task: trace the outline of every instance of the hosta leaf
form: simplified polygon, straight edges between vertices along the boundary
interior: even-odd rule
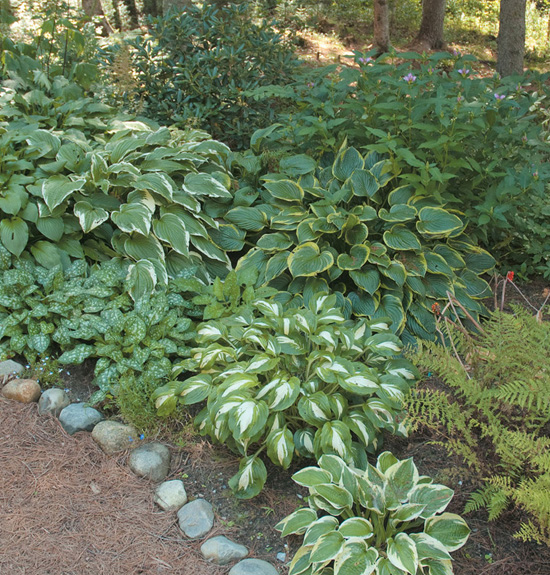
[[[237,228],[233,225],[221,224],[218,229],[210,229],[210,237],[219,248],[226,251],[239,251],[244,247],[246,232]]]
[[[344,376],[338,379],[341,387],[347,391],[359,395],[371,395],[379,390],[380,386],[376,370],[366,368],[359,373],[355,373],[350,376]]]
[[[461,230],[464,226],[462,220],[458,217],[442,208],[434,207],[423,207],[418,214],[419,220],[415,225],[419,233],[435,238],[440,238],[447,237],[457,230]]]
[[[366,549],[365,545],[360,544],[354,543],[345,544],[343,550],[335,559],[335,568],[334,575],[370,575],[377,570],[378,557],[378,553],[375,548]]]
[[[419,563],[418,562],[418,554],[416,546],[413,540],[405,533],[399,533],[393,538],[388,539],[387,546],[387,556],[390,562],[397,567],[412,575],[416,574]]]
[[[148,208],[141,203],[127,203],[121,205],[120,209],[111,213],[111,219],[116,226],[122,231],[126,233],[138,232],[146,237],[150,231],[152,214]]]
[[[190,242],[201,252],[210,258],[225,263],[223,264],[229,265],[230,261],[226,253],[215,245],[212,241],[196,236],[191,236]]]
[[[308,528],[304,536],[304,540],[303,541],[304,545],[315,544],[321,536],[333,531],[337,530],[339,524],[337,519],[332,516],[324,516],[313,522]]]
[[[320,484],[327,484],[331,482],[332,478],[331,474],[327,471],[316,467],[307,467],[295,473],[292,477],[293,481],[302,486],[307,487],[314,487]]]
[[[145,236],[138,233],[134,233],[124,241],[124,249],[128,256],[137,261],[144,259],[152,261],[159,260],[164,261],[164,251],[161,245],[153,235]]]
[[[184,182],[185,182],[185,190],[189,193],[195,196],[206,196],[231,199],[232,195],[230,191],[224,187],[221,183],[209,174],[203,173],[191,173],[186,175]]]
[[[348,244],[355,245],[361,244],[367,239],[368,235],[368,227],[362,223],[358,224],[345,230],[345,239]]]
[[[281,159],[280,164],[280,170],[292,177],[294,177],[310,173],[316,169],[317,165],[316,161],[308,155],[300,154]]]
[[[308,242],[299,246],[289,257],[289,267],[290,271],[294,277],[303,277],[314,276],[330,268],[334,263],[333,255],[328,251],[320,251],[319,247],[314,242]]]
[[[288,259],[291,252],[285,251],[277,253],[268,260],[265,272],[265,281],[268,282],[278,277],[285,271],[288,269]]]
[[[455,551],[464,545],[469,536],[470,530],[465,521],[459,515],[446,512],[438,516],[427,518],[424,530],[426,534],[441,542],[449,552]]]
[[[268,456],[273,463],[287,469],[292,461],[294,450],[293,433],[285,427],[284,429],[278,430],[271,433],[266,439],[267,451]]]
[[[358,169],[353,174],[350,181],[354,195],[360,197],[373,197],[380,188],[379,184],[375,176],[370,171],[366,170]]]
[[[443,257],[433,252],[425,251],[424,254],[427,264],[427,268],[430,273],[439,274],[444,275],[449,278],[453,277],[453,272]]]
[[[386,498],[389,505],[397,505],[407,500],[409,491],[415,486],[418,480],[419,476],[417,469],[412,459],[411,458],[397,462],[392,465],[386,470],[385,475],[388,482],[385,491]]]
[[[366,262],[370,252],[369,247],[364,245],[353,245],[350,250],[350,254],[340,254],[337,259],[337,266],[343,270],[359,270]]]
[[[168,213],[163,215],[160,219],[154,220],[153,225],[154,232],[157,238],[165,242],[178,253],[185,256],[189,256],[189,240],[190,236],[186,229],[184,222],[178,216]]]
[[[339,530],[340,534],[345,537],[353,537],[368,538],[373,535],[373,527],[370,521],[361,517],[353,517],[346,520],[340,525]]]
[[[0,222],[0,239],[5,248],[18,258],[25,248],[27,244],[29,236],[28,227],[25,221],[18,217],[12,218],[3,218]]]
[[[351,453],[351,434],[349,428],[341,421],[332,421],[324,424],[322,429],[320,438],[322,451],[327,454],[331,453],[337,455],[345,460],[349,460]]]
[[[430,536],[424,533],[415,533],[410,535],[411,539],[415,542],[417,549],[420,563],[424,564],[424,559],[433,559],[447,561],[451,561],[451,556],[445,548],[442,543]]]
[[[395,255],[395,259],[401,263],[405,268],[407,276],[417,276],[424,277],[427,271],[427,263],[424,254],[420,253],[415,253],[411,251],[402,251]]]
[[[396,250],[419,250],[422,248],[417,236],[403,225],[397,224],[383,234],[384,243],[389,247]]]
[[[239,406],[232,410],[231,416],[229,422],[229,426],[236,440],[247,439],[255,436],[265,427],[269,413],[269,410],[265,402],[250,399],[242,402]]]
[[[310,558],[312,562],[318,562],[322,563],[334,559],[342,549],[344,541],[344,538],[340,532],[336,531],[332,531],[321,536],[315,544],[312,550]]]
[[[173,195],[175,191],[173,183],[169,177],[163,174],[151,173],[146,173],[148,174],[141,175],[137,178],[134,184],[135,189],[138,190],[145,191],[160,195],[165,199],[169,201],[173,200]]]
[[[27,193],[20,187],[18,186],[12,189],[3,190],[0,199],[0,210],[7,214],[13,215],[17,215],[21,209],[22,203],[26,201]]]
[[[187,379],[178,391],[181,398],[181,402],[185,405],[190,405],[198,403],[205,400],[208,396],[212,388],[211,381],[211,377],[207,374],[201,374]]]
[[[84,179],[73,181],[65,176],[59,175],[55,175],[44,181],[42,185],[42,196],[46,204],[51,211],[58,206],[68,197],[74,192],[82,189],[85,183]]]
[[[354,148],[348,148],[338,154],[338,155],[332,167],[332,172],[335,178],[343,182],[349,178],[357,170],[362,170],[364,166],[364,160],[360,153]]]
[[[379,217],[383,220],[389,222],[402,222],[411,220],[415,219],[417,214],[417,210],[413,207],[408,205],[402,204],[398,204],[391,207],[389,211],[382,207],[379,211]]]
[[[30,247],[32,254],[38,263],[40,265],[48,269],[51,269],[57,266],[61,266],[63,264],[62,255],[59,249],[52,243],[45,241],[39,241]]]
[[[147,260],[139,260],[128,268],[127,284],[130,286],[129,291],[130,295],[134,301],[136,301],[146,296],[150,296],[154,290],[157,280],[155,269],[152,263]]]
[[[267,182],[263,185],[270,193],[273,197],[280,200],[293,202],[302,200],[304,196],[304,191],[299,185],[289,180],[278,180],[280,181]]]
[[[443,512],[450,502],[454,494],[453,490],[443,485],[435,484],[422,484],[417,486],[411,491],[409,499],[411,503],[418,503],[426,506],[421,516],[426,519],[433,515]]]
[[[306,422],[312,425],[317,426],[321,425],[328,421],[331,416],[330,404],[326,395],[320,391],[309,396],[302,397],[298,403],[298,409],[301,416]]]
[[[311,492],[321,497],[331,504],[334,507],[340,509],[351,508],[353,504],[353,497],[344,487],[330,483],[332,484],[320,484],[310,488]]]
[[[317,513],[309,508],[303,508],[295,511],[278,523],[275,527],[276,530],[281,532],[282,537],[293,534],[303,534],[312,523],[317,520]]]
[[[268,221],[266,215],[257,208],[253,207],[244,207],[240,206],[230,210],[225,216],[226,220],[234,224],[240,229],[248,231],[260,231],[267,225]]]
[[[82,230],[86,233],[88,233],[95,228],[99,226],[109,218],[109,214],[105,209],[95,207],[87,201],[79,201],[74,206],[74,214],[78,217]]]
[[[300,429],[295,432],[294,437],[294,442],[296,450],[301,456],[306,457],[314,457],[314,433],[312,429]]]
[[[397,261],[392,261],[388,267],[383,267],[379,268],[381,273],[385,276],[391,279],[399,286],[403,286],[406,280],[407,272],[403,264]]]
[[[268,251],[280,251],[288,249],[294,243],[287,234],[279,232],[275,233],[263,235],[256,243],[257,247],[263,250]]]
[[[254,497],[259,494],[263,487],[267,478],[267,471],[263,462],[257,456],[251,456],[241,460],[239,467],[239,472],[228,481],[229,485],[234,492],[237,498],[244,499],[248,499]],[[317,515],[312,511],[315,516]]]
[[[454,571],[453,572],[452,564],[451,560],[433,560],[429,559],[424,561],[424,565],[428,568],[428,575],[453,575]]]
[[[376,268],[367,268],[369,267],[356,271],[351,271],[350,276],[358,287],[362,289],[371,295],[378,291],[380,284],[380,275]]]

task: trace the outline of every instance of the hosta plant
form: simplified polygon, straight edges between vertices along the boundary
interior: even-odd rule
[[[464,546],[470,531],[465,521],[460,516],[444,511],[453,497],[453,491],[444,485],[436,484],[428,476],[420,476],[412,459],[400,460],[387,451],[379,455],[376,466],[368,464],[365,471],[350,466],[338,456],[324,454],[319,461],[319,467],[307,467],[293,475],[295,483],[309,488],[308,507],[299,509],[281,521],[276,527],[285,536],[293,534],[304,535],[303,543],[291,562],[289,575],[449,575],[453,573],[450,553]]]
[[[358,150],[344,145],[332,165],[322,169],[309,157],[300,154],[280,162],[283,173],[266,175],[258,200],[251,206],[238,205],[228,212],[226,219],[247,232],[255,245],[238,263],[238,269],[254,268],[260,273],[257,281],[299,294],[308,284],[320,282],[348,298],[356,315],[375,318],[390,316],[394,322],[391,329],[409,339],[416,336],[432,339],[435,328],[432,305],[452,294],[474,318],[485,310],[479,299],[490,294],[489,285],[479,276],[493,268],[494,259],[464,235],[464,224],[461,213],[449,210],[434,197],[419,196],[412,185],[392,187],[395,164],[373,152],[364,156]]]
[[[337,454],[349,463],[366,464],[366,450],[373,452],[378,445],[382,431],[403,435],[405,430],[401,423],[403,397],[416,377],[416,370],[407,360],[400,358],[401,342],[388,328],[387,320],[346,320],[333,295],[317,293],[310,296],[305,305],[286,309],[276,300],[257,300],[236,314],[199,326],[197,340],[203,346],[192,351],[192,358],[175,367],[174,376],[185,370],[197,374],[182,380],[174,380],[156,390],[154,397],[160,413],[170,413],[178,404],[189,405],[207,402],[195,419],[201,433],[225,444],[243,456],[238,474],[229,482],[239,498],[249,498],[258,494],[266,480],[266,468],[259,456],[264,450],[274,464],[287,468],[296,455],[318,458],[325,453]]]

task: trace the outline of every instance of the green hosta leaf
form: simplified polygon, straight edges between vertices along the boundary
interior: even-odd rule
[[[246,232],[232,225],[225,224],[221,224],[218,229],[210,229],[210,237],[219,248],[226,251],[241,251],[245,243]]]
[[[421,516],[426,519],[445,510],[454,495],[454,491],[446,486],[437,484],[422,484],[416,486],[411,492],[409,498],[410,502],[422,504],[426,506],[424,511]]]
[[[397,224],[383,234],[384,243],[389,247],[396,250],[419,250],[422,248],[417,236],[403,225]]]
[[[424,561],[424,565],[428,568],[428,575],[453,575],[453,571],[452,564],[451,560],[431,560],[429,559]]]
[[[28,227],[25,221],[18,217],[12,218],[5,218],[0,221],[0,240],[6,249],[18,258],[25,248],[27,244],[29,236]]]
[[[65,176],[59,175],[55,175],[44,181],[42,185],[42,196],[49,209],[52,210],[61,204],[68,197],[74,192],[82,189],[85,183],[85,179],[73,181]]]
[[[389,222],[402,222],[409,221],[415,219],[417,214],[417,210],[413,207],[408,205],[402,204],[398,204],[391,207],[389,211],[382,207],[379,211],[379,217],[383,220]]]
[[[267,234],[262,236],[256,243],[257,247],[265,251],[279,251],[286,250],[293,245],[294,242],[290,239],[288,235],[284,233],[276,232],[278,233]]]
[[[320,484],[327,484],[331,482],[332,478],[331,474],[327,471],[316,467],[307,467],[295,473],[292,477],[293,481],[302,486],[307,487],[314,487]]]
[[[443,544],[447,551],[451,552],[456,550],[463,546],[468,538],[470,530],[465,521],[460,516],[446,512],[439,516],[429,518],[426,520],[424,532],[434,538]]]
[[[278,430],[271,433],[266,440],[268,457],[270,458],[273,463],[287,469],[292,461],[294,450],[293,433],[285,427],[284,429]]]
[[[350,178],[356,170],[362,170],[364,166],[364,160],[360,153],[354,148],[346,148],[343,152],[339,153],[332,167],[332,172],[335,178],[343,182]]]
[[[315,160],[309,156],[304,154],[300,154],[281,159],[280,164],[280,170],[292,177],[298,176],[314,172],[317,166],[317,164]]]
[[[340,534],[345,537],[351,537],[370,538],[373,534],[373,527],[370,521],[361,517],[353,517],[346,520],[340,525],[339,530]]]
[[[388,483],[385,490],[386,497],[389,505],[395,506],[407,500],[409,491],[417,484],[419,476],[417,469],[412,458],[397,462],[390,466],[385,473]]]
[[[0,197],[0,210],[7,214],[13,215],[17,215],[21,209],[22,203],[27,199],[27,193],[23,191],[21,187],[18,186],[13,189],[7,189],[6,191],[2,191],[2,195]]]
[[[370,251],[369,247],[364,245],[353,245],[350,250],[350,254],[340,254],[337,259],[337,266],[343,270],[359,270],[367,261]]]
[[[144,259],[154,262],[155,261],[164,261],[164,251],[158,240],[153,235],[145,236],[138,233],[134,233],[124,241],[124,249],[127,255],[137,261]]]
[[[317,562],[322,563],[334,559],[342,549],[344,541],[344,538],[340,532],[336,531],[332,531],[320,537],[313,547],[310,558],[312,562]]]
[[[353,504],[353,497],[344,487],[330,483],[332,484],[320,484],[310,488],[311,492],[323,498],[335,508],[342,509],[351,508]]]
[[[267,182],[263,185],[270,193],[273,197],[280,200],[293,202],[302,200],[304,196],[304,191],[299,185],[289,180],[278,180],[280,181]]]
[[[257,456],[251,456],[241,460],[239,467],[239,472],[228,481],[229,485],[234,492],[237,498],[244,499],[248,499],[254,497],[259,494],[263,487],[267,478],[267,472],[264,463]]]
[[[49,242],[43,241],[39,241],[30,247],[33,256],[40,265],[48,269],[51,269],[57,266],[61,266],[63,262],[62,260],[61,253],[56,246]]]
[[[109,213],[105,210],[101,208],[94,208],[93,205],[86,201],[79,201],[74,206],[74,214],[78,217],[82,230],[86,233],[88,233],[95,228],[99,226],[109,218]]]
[[[346,243],[353,245],[361,244],[367,239],[368,235],[368,229],[366,225],[362,223],[360,223],[349,228],[345,232],[345,237]]]
[[[221,183],[209,174],[201,173],[200,174],[190,173],[185,178],[185,190],[192,195],[197,196],[206,196],[232,199],[232,194]]]
[[[309,508],[303,508],[297,510],[278,523],[275,527],[276,530],[281,532],[282,537],[293,534],[297,534],[299,535],[303,534],[312,523],[317,520],[317,513]]]
[[[435,238],[440,238],[447,237],[457,230],[461,230],[464,226],[462,220],[455,215],[448,212],[444,208],[430,207],[423,207],[418,214],[419,220],[415,225],[419,233]]]
[[[453,276],[453,271],[442,256],[432,252],[426,251],[424,254],[427,264],[427,268],[430,273],[446,275],[445,276],[449,278]]]
[[[149,192],[159,195],[168,201],[172,201],[175,191],[173,183],[169,177],[163,174],[149,173],[148,174],[140,175],[136,180],[134,184],[135,189],[137,190]]]
[[[388,277],[394,281],[398,286],[403,286],[406,280],[407,274],[406,270],[402,263],[396,261],[392,261],[390,265],[385,268],[383,267],[379,268],[381,272],[384,276]]]
[[[167,243],[178,253],[185,256],[189,256],[189,234],[186,230],[184,223],[178,216],[171,214],[164,214],[160,219],[153,222],[153,229],[156,236],[161,240]]]
[[[55,157],[61,146],[61,141],[59,137],[46,130],[38,129],[32,132],[26,139],[27,142],[32,150],[38,150],[40,155],[38,157],[46,156],[49,157]]]
[[[208,396],[212,388],[211,381],[211,376],[207,374],[199,374],[201,375],[194,376],[186,380],[182,386],[181,384],[177,394],[181,397],[181,402],[185,405],[190,405],[198,403],[205,400]]]
[[[350,181],[354,195],[360,197],[373,197],[379,189],[380,186],[375,176],[370,171],[359,169],[354,172]]]
[[[150,210],[146,206],[141,203],[127,203],[120,206],[120,209],[111,213],[111,219],[116,226],[122,231],[127,233],[138,232],[144,236],[148,235],[150,231],[152,215]]]
[[[316,426],[322,425],[330,419],[331,415],[330,405],[327,395],[321,392],[317,392],[309,396],[302,397],[298,403],[298,409],[301,416],[307,423]]]
[[[242,402],[239,406],[232,410],[229,422],[229,426],[235,439],[248,439],[253,437],[263,430],[265,427],[269,413],[269,410],[265,402],[250,399]]]
[[[403,251],[396,254],[395,259],[399,261],[404,266],[408,276],[417,276],[424,277],[427,271],[427,263],[424,254],[420,253],[419,254],[409,251]]]
[[[393,538],[388,539],[387,546],[387,556],[391,563],[397,567],[412,575],[415,575],[419,564],[418,559],[418,554],[416,546],[410,536],[405,533],[399,533]]]
[[[350,376],[344,376],[338,379],[340,386],[347,391],[359,395],[371,395],[380,389],[379,381],[376,370],[365,368],[362,372],[353,374]]]
[[[333,531],[337,530],[339,523],[335,517],[331,516],[324,516],[313,522],[308,528],[304,536],[303,544],[306,545],[315,544],[321,536]]]
[[[371,295],[378,291],[380,284],[380,276],[378,271],[373,268],[364,268],[357,271],[351,271],[350,276],[358,287],[362,289]]]
[[[321,433],[321,448],[324,453],[333,453],[345,460],[349,460],[351,452],[351,434],[349,428],[341,421],[332,421],[324,424]]]
[[[410,535],[411,538],[415,543],[418,553],[419,561],[423,564],[425,559],[433,559],[446,561],[450,561],[452,558],[442,543],[430,536],[424,533],[415,533]]]
[[[289,267],[291,274],[295,277],[305,277],[314,276],[330,268],[334,263],[333,255],[328,251],[320,251],[319,247],[314,242],[308,242],[299,246],[289,257]]]
[[[280,276],[282,273],[288,269],[288,259],[291,253],[287,251],[283,251],[276,254],[269,259],[266,266],[265,273],[265,281],[268,282]]]
[[[130,287],[129,290],[130,295],[134,301],[150,296],[153,292],[156,286],[157,278],[154,266],[149,260],[140,260],[129,266],[128,271],[127,282]]]
[[[240,229],[248,231],[261,231],[267,225],[268,221],[266,215],[257,208],[253,207],[244,207],[240,206],[230,210],[225,216],[226,220],[234,224]]]

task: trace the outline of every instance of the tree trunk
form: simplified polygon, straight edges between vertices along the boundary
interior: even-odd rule
[[[498,44],[497,72],[502,76],[506,76],[510,75],[523,73],[523,65],[525,45],[525,26],[526,0],[501,0],[500,5],[500,14]]]
[[[417,40],[426,44],[429,49],[440,49],[444,47],[444,21],[446,4],[446,0],[423,0],[422,5],[422,19],[420,29]]]
[[[390,49],[389,12],[388,0],[374,0],[374,43],[376,48],[380,54],[390,51]]]

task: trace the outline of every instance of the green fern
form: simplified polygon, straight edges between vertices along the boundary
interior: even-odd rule
[[[513,503],[531,517],[521,525],[516,537],[550,545],[550,368],[550,323],[539,321],[522,308],[513,308],[514,314],[494,312],[483,326],[483,332],[469,336],[447,325],[446,347],[423,342],[412,357],[419,367],[440,377],[444,385],[420,386],[411,393],[408,402],[408,426],[412,432],[424,427],[440,435],[441,440],[433,442],[445,447],[448,452],[458,455],[471,467],[485,476],[483,487],[471,495],[466,507],[466,512],[487,508],[490,520],[496,520]]]

